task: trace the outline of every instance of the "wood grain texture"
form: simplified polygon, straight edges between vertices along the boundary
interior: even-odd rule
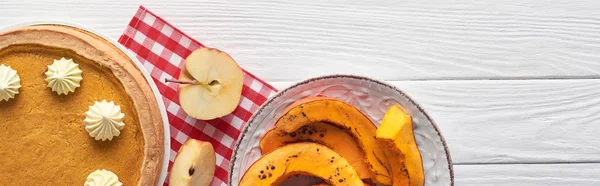
[[[543,164],[539,165],[523,164],[515,165],[454,165],[455,175],[455,185],[460,186],[506,186],[510,185],[529,186],[557,186],[561,185],[576,186],[595,186],[600,185],[600,164]]]
[[[139,5],[143,5],[205,44],[228,52],[246,69],[282,89],[297,81],[314,76],[339,73],[363,75],[388,81],[403,90],[424,107],[438,124],[449,145],[455,169],[456,185],[599,185],[600,137],[600,58],[600,2],[593,0],[567,1],[505,0],[483,1],[464,0],[448,1],[373,1],[367,2],[345,1],[296,1],[282,0],[257,2],[245,1],[166,1],[132,0],[106,1],[97,0],[83,1],[0,0],[0,27],[29,21],[52,20],[71,22],[89,27],[117,40]]]
[[[600,162],[600,136],[600,88],[600,80],[485,80],[479,81],[465,80],[463,81],[392,81],[388,82],[404,91],[425,109],[436,122],[448,144],[454,164],[505,163],[553,163],[576,162]],[[276,88],[282,89],[292,84],[291,82],[271,82]]]
[[[369,2],[341,1],[324,2],[318,1],[154,1],[122,0],[109,2],[97,0],[81,2],[66,2],[3,0],[0,5],[0,26],[34,20],[49,19],[74,22],[89,26],[117,39],[139,5],[144,5],[208,46],[216,47],[231,53],[244,68],[269,81],[294,81],[314,76],[335,73],[346,73],[366,75],[385,80],[460,79],[571,78],[583,77],[592,78],[600,77],[600,14],[600,2],[592,0],[569,1],[565,0],[551,1],[520,0],[476,1],[471,0],[443,1],[373,1]]]

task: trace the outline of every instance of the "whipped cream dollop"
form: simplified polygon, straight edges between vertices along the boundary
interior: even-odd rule
[[[99,169],[89,174],[85,181],[84,186],[122,186],[123,184],[118,180],[118,176],[112,172],[108,170],[103,169],[101,170]]]
[[[56,92],[60,95],[62,94],[66,95],[71,92],[75,92],[75,88],[80,87],[80,82],[82,79],[82,72],[80,69],[78,64],[74,63],[72,59],[65,59],[64,57],[59,60],[54,60],[53,64],[48,66],[48,71],[44,74],[48,77],[45,79],[48,83],[48,87],[52,88],[52,91]]]
[[[115,105],[113,101],[109,102],[105,100],[99,102],[97,100],[93,106],[89,106],[89,110],[85,114],[84,125],[85,123],[85,128],[89,135],[97,140],[103,140],[101,141],[112,140],[116,136],[120,136],[120,130],[122,130],[125,125],[123,121],[125,115],[121,111],[120,106]]]
[[[15,95],[19,93],[19,88],[21,87],[20,82],[20,78],[15,70],[13,69],[9,66],[4,66],[4,64],[0,65],[0,101],[8,101],[9,99],[14,98]]]

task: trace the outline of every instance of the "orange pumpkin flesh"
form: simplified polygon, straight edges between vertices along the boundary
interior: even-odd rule
[[[350,104],[337,99],[322,97],[317,97],[300,100],[287,109],[275,124],[276,127],[288,133],[293,132],[309,124],[317,122],[325,122],[341,129],[352,136],[356,141],[359,149],[363,149],[366,154],[364,156],[366,161],[369,163],[374,175],[372,181],[379,184],[391,185],[391,179],[390,172],[388,169],[389,165],[386,157],[375,138],[376,131],[377,129],[370,119],[356,108]]]
[[[382,122],[377,131],[376,137],[385,152],[392,167],[393,186],[403,186],[407,185],[412,186],[424,186],[424,176],[421,156],[415,141],[413,130],[413,126],[411,117],[405,113],[397,106],[392,106],[386,113]]]
[[[362,181],[347,160],[334,151],[327,147],[319,144],[306,142],[304,143],[295,143],[284,146],[264,155],[253,164],[245,173],[240,182],[239,186],[253,186],[258,185],[265,186],[269,185],[276,186],[291,176],[298,175],[305,175],[314,176],[321,179],[334,186],[351,186],[362,185]]]
[[[353,137],[341,129],[325,123],[318,122],[316,123],[308,124],[293,132],[288,133],[275,127],[267,132],[262,138],[260,142],[260,146],[263,154],[266,154],[278,148],[287,144],[299,142],[315,142],[327,146],[345,158],[357,172],[361,179],[371,179],[374,175],[364,157],[365,152],[359,148]]]

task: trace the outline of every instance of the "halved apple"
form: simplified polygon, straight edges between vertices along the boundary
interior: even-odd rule
[[[243,73],[241,69],[231,56],[226,53],[214,48],[203,48],[193,51],[186,59],[179,80],[174,82],[180,83],[179,88],[180,103],[182,108],[188,115],[197,119],[208,120],[224,116],[233,112],[239,103],[243,84]]]
[[[213,146],[208,142],[192,139],[188,139],[180,148],[176,157],[170,173],[169,182],[169,186],[209,186],[213,180],[216,164],[216,155]]]

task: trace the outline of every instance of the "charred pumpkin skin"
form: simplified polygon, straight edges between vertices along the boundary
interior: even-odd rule
[[[317,122],[317,123],[308,124],[293,132],[289,133],[275,127],[267,132],[261,139],[260,144],[262,154],[266,154],[278,148],[287,144],[301,142],[315,142],[326,146],[338,153],[348,161],[357,172],[361,179],[372,179],[374,175],[369,165],[365,160],[364,156],[365,152],[360,148],[354,138],[341,129],[326,123]]]
[[[331,185],[325,182],[322,182],[314,184],[311,186],[331,186]],[[370,185],[366,183],[362,183],[365,184],[362,186],[370,186]]]
[[[377,133],[376,137],[380,144],[382,146],[391,165],[393,182],[392,186],[424,186],[424,175],[421,156],[414,137],[412,120],[411,116],[406,114],[398,106],[392,106],[386,113]]]
[[[378,184],[391,185],[391,178],[388,161],[384,153],[375,138],[377,128],[370,119],[356,108],[350,104],[337,99],[324,97],[312,97],[300,100],[290,106],[277,121],[275,124],[276,127],[286,132],[290,133],[312,123],[319,122],[325,122],[341,129],[352,136],[356,141],[359,147],[364,150],[365,154],[364,156],[374,175],[372,181]]]
[[[286,113],[290,111],[291,109],[296,107],[300,105],[308,102],[321,100],[332,99],[321,95],[317,95],[319,96],[310,97],[306,97],[301,99],[294,102],[283,111],[283,113]]]
[[[352,186],[361,185],[362,181],[347,160],[334,151],[327,147],[316,143],[303,142],[286,145],[271,152],[263,156],[254,163],[245,173],[240,182],[239,186],[254,186],[258,185],[265,186],[276,186],[288,178],[295,175],[308,175],[317,177],[324,180],[328,183],[334,186]]]

